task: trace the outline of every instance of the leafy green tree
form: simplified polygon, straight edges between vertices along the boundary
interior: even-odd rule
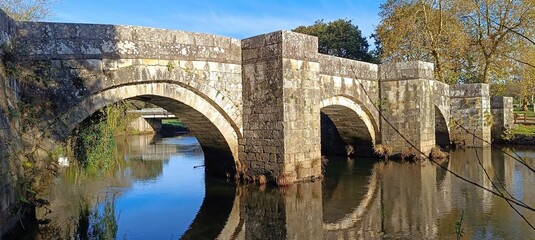
[[[382,61],[389,61],[423,60],[435,63],[436,78],[445,82],[453,83],[480,82],[494,84],[503,84],[503,81],[512,81],[520,76],[517,70],[520,59],[526,65],[524,53],[520,52],[522,42],[531,42],[529,33],[533,32],[535,4],[533,0],[407,0],[387,0],[381,7],[381,22],[377,29],[376,33],[382,45]]]
[[[356,25],[352,24],[351,20],[343,19],[325,23],[322,19],[317,21],[312,25],[308,26],[299,26],[291,31],[316,36],[318,37],[319,45],[318,51],[321,53],[332,55],[340,57],[372,62],[372,61],[376,61],[369,52],[369,45],[365,37],[363,37],[361,32]]]
[[[461,23],[452,13],[453,5],[440,0],[436,1],[410,0],[389,0],[381,6],[381,10],[380,15],[382,20],[376,31],[376,36],[382,45],[381,60],[386,62],[407,61],[414,61],[419,60],[431,62],[435,64],[435,75],[440,81],[452,83],[461,77],[463,72],[459,70],[461,64],[460,57],[465,55],[467,40]]]
[[[21,21],[33,21],[45,19],[47,17],[51,16],[52,12],[51,7],[54,2],[57,2],[57,0],[0,0],[0,8],[6,12],[10,16],[16,20]]]
[[[463,22],[464,28],[470,40],[468,45],[469,52],[473,53],[478,73],[478,78],[481,82],[488,83],[495,81],[510,80],[517,74],[513,71],[517,62],[518,57],[513,57],[519,54],[521,46],[525,40],[522,34],[532,31],[535,21],[533,17],[535,10],[535,1],[531,0],[495,0],[477,1],[455,0],[454,4],[458,5],[454,14]]]

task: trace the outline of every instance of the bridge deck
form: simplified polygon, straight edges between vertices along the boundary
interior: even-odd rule
[[[140,114],[143,118],[155,118],[160,119],[171,118],[175,118],[177,117],[173,114],[162,108],[144,108],[146,109],[134,110],[128,110],[127,113],[136,113]]]

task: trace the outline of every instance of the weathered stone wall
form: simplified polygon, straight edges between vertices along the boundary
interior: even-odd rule
[[[450,87],[451,101],[451,117],[455,122],[454,126],[450,127],[452,142],[463,145],[467,147],[485,147],[490,145],[491,135],[492,116],[490,106],[489,88],[488,84],[462,84],[458,85],[454,85]]]
[[[316,37],[292,32],[282,32],[282,47],[283,89],[284,139],[285,159],[284,174],[295,175],[298,179],[302,179],[310,177],[317,177],[321,175],[320,108],[320,84],[319,73],[320,69],[318,61],[318,41]]]
[[[276,177],[284,175],[291,181],[320,174],[321,160],[320,137],[319,90],[317,54],[317,39],[306,35],[282,31],[258,36],[243,40],[243,75],[244,125],[243,156],[242,161],[255,174],[266,174]]]
[[[243,111],[243,140],[240,146],[241,153],[240,160],[249,171],[254,175],[266,174],[275,177],[280,175],[284,165],[284,128],[283,99],[282,42],[282,32],[275,32],[242,40],[242,61]]]
[[[0,10],[0,238],[11,225],[10,221],[12,216],[11,207],[17,202],[16,191],[16,185],[19,174],[20,166],[15,157],[16,151],[20,150],[19,137],[17,133],[19,116],[17,114],[15,109],[18,101],[18,83],[7,75],[6,68],[7,61],[12,61],[10,49],[15,29],[15,24],[13,20]]]
[[[430,152],[431,148],[435,146],[435,126],[433,94],[431,85],[433,81],[433,64],[424,62],[407,62],[403,63],[397,63],[383,64],[379,66],[379,72],[381,88],[381,104],[382,113],[385,118],[392,126],[391,126],[383,119],[381,119],[382,124],[381,135],[383,144],[393,147],[394,153],[398,153],[410,147],[406,140],[396,131],[398,131],[417,148],[426,154]]]
[[[490,100],[492,116],[492,125],[491,132],[493,140],[501,140],[503,135],[506,130],[512,128],[514,123],[513,108],[513,98],[511,97],[493,96]]]

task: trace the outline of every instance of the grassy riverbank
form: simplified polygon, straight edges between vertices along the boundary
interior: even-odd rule
[[[526,116],[531,117],[535,117],[535,112],[533,110],[533,106],[528,108],[530,109],[527,111],[523,111],[522,108],[518,107],[515,107],[513,111],[516,114],[526,114]]]
[[[510,130],[508,134],[514,136],[535,137],[535,124],[524,124],[519,123],[517,126],[511,129]],[[535,117],[535,113],[533,110],[533,106],[534,105],[530,106],[528,111],[524,111],[519,107],[514,108],[513,113],[514,111],[514,114],[524,115],[529,118],[533,118]]]
[[[518,126],[514,128],[513,127],[510,131],[511,134],[516,135],[530,136],[535,137],[535,125],[528,125],[518,124]]]
[[[183,122],[182,124],[181,120],[177,119],[163,119],[162,122],[162,124],[170,125],[180,127],[184,127]]]

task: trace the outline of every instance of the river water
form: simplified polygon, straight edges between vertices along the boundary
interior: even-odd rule
[[[324,180],[282,188],[254,185],[236,186],[232,181],[205,177],[202,150],[195,138],[190,136],[164,138],[142,135],[125,138],[117,152],[118,171],[108,177],[83,176],[73,167],[63,169],[50,192],[51,205],[38,211],[38,217],[45,223],[21,238],[28,239],[100,239],[108,237],[120,239],[387,239],[455,239],[460,234],[463,239],[535,239],[535,231],[503,200],[456,177],[451,173],[430,162],[413,163],[364,158],[351,159],[329,156]],[[449,160],[442,161],[441,165],[460,175],[489,189],[493,189],[493,183],[503,192],[535,208],[535,173],[502,152],[489,149],[467,149],[452,152]],[[517,151],[530,166],[535,166],[535,149]],[[527,220],[535,225],[535,212],[515,207]]]

